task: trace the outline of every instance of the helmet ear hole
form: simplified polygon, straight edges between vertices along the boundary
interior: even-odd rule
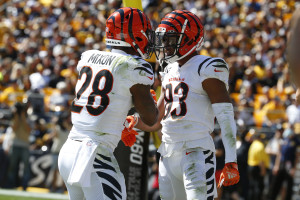
[[[186,43],[190,40],[188,39],[190,38],[186,37],[185,36],[184,43]]]
[[[139,42],[143,41],[143,39],[139,37],[135,37],[135,39]]]
[[[191,40],[186,44],[189,46],[193,44],[193,40]]]

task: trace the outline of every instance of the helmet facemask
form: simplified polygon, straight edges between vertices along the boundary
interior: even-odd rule
[[[170,30],[166,32],[166,28],[157,28],[155,34],[155,52],[157,59],[159,59],[160,63],[164,61],[168,63],[172,63],[178,60],[183,56],[179,54],[179,49],[181,48],[188,42],[188,38],[184,32],[186,27],[187,19],[184,24],[181,32],[179,33],[173,30]]]
[[[155,50],[155,44],[154,42],[155,38],[154,34],[155,34],[153,30],[149,29],[148,28],[146,32],[145,33],[142,29],[141,32],[147,39],[148,43],[145,47],[144,50],[145,53],[143,54],[141,50],[140,50],[138,46],[136,50],[140,53],[140,54],[143,59],[147,59],[151,57]]]
[[[204,40],[204,33],[203,26],[199,18],[191,12],[183,10],[175,10],[165,16],[159,25],[155,32],[155,42],[156,56],[160,63],[166,62],[168,63],[172,63],[182,59],[194,52],[200,50]]]
[[[186,35],[181,33],[171,32],[156,32],[155,37],[155,53],[156,57],[160,62],[164,61],[168,63],[172,63],[178,60],[181,56],[179,53],[179,49],[183,46],[185,45],[185,43],[181,44],[180,43],[180,39],[181,41],[184,36],[186,39]]]

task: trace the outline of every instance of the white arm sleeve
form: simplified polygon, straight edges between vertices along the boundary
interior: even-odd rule
[[[233,107],[231,103],[214,103],[216,104],[212,104],[213,111],[217,119],[221,129],[221,134],[222,140],[225,150],[225,163],[233,162],[237,162],[236,149],[236,130],[237,132],[236,124],[234,118],[234,116]]]

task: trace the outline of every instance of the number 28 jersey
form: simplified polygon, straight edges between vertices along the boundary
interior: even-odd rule
[[[90,50],[83,53],[77,67],[79,74],[76,86],[76,97],[72,104],[72,119],[73,127],[68,138],[77,139],[89,138],[99,142],[103,142],[112,147],[116,147],[120,139],[124,121],[130,108],[132,107],[132,97],[129,89],[136,84],[153,85],[153,71],[150,64],[138,57],[127,54],[120,50],[113,49],[112,52],[108,52],[95,50]]]
[[[165,112],[162,121],[162,142],[171,143],[187,141],[194,141],[208,136],[214,129],[214,118],[215,118],[210,100],[206,92],[202,87],[202,82],[208,78],[215,78],[223,81],[228,89],[229,68],[223,59],[199,55],[196,55],[183,65],[184,66],[179,67],[178,63],[172,63],[167,66],[162,74],[162,86],[165,91],[164,101],[165,105]]]

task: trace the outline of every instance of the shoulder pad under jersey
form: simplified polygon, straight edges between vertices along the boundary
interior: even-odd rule
[[[226,87],[228,85],[229,73],[229,68],[227,64],[223,59],[219,58],[206,57],[199,65],[198,70],[198,72],[199,76],[204,80],[208,78],[216,78],[222,81],[226,84]]]
[[[139,57],[130,57],[132,58],[128,60],[128,64],[131,71],[131,79],[137,84],[139,84],[152,85],[154,81],[154,75],[153,70],[151,64]]]

